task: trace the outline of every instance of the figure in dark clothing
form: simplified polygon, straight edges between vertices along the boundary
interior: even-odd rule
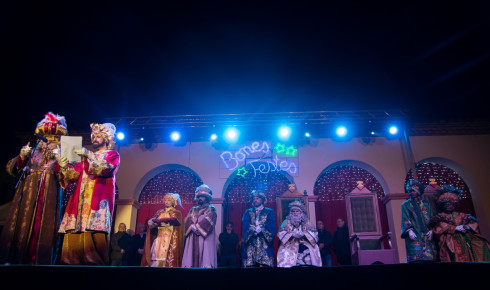
[[[111,255],[111,266],[128,266],[128,255],[130,251],[131,243],[131,237],[126,231],[126,225],[123,223],[119,223],[119,231],[111,236],[111,246],[112,250]]]
[[[333,250],[335,254],[340,265],[352,265],[349,237],[349,233],[348,228],[343,218],[337,218],[337,229],[333,237]]]
[[[231,221],[226,224],[226,231],[221,233],[219,236],[220,248],[219,263],[219,267],[238,267],[237,260],[237,247],[239,240],[238,236],[233,230],[233,224]]]
[[[317,222],[318,239],[318,243],[317,243],[320,249],[320,253],[322,260],[322,266],[325,267],[331,267],[332,265],[332,248],[333,238],[330,232],[325,229],[323,221],[319,220]]]

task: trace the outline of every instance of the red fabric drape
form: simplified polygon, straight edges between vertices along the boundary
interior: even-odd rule
[[[383,234],[387,233],[389,230],[386,208],[380,199],[384,196],[384,192],[380,184],[372,174],[361,168],[348,165],[341,165],[333,168],[322,173],[316,180],[314,190],[314,195],[318,196],[318,200],[315,206],[317,220],[321,219],[324,223],[326,229],[333,235],[337,229],[336,220],[342,217],[348,224],[347,212],[345,198],[345,194],[353,190],[357,185],[357,181],[363,181],[364,186],[373,192],[376,192],[378,199],[378,208],[380,216],[381,228]],[[334,254],[332,260],[333,265],[339,265]],[[385,247],[388,247],[388,241],[385,241]]]

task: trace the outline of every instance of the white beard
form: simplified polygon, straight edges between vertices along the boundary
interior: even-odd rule
[[[295,227],[299,227],[301,224],[303,220],[303,217],[300,215],[296,216],[290,216],[290,220],[292,225]]]

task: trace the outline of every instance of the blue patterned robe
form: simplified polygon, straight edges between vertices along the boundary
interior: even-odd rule
[[[243,266],[248,267],[254,266],[258,264],[268,266],[274,266],[274,245],[273,243],[276,232],[276,223],[274,210],[264,207],[257,216],[254,208],[247,209],[242,218],[243,238],[242,254],[243,260]],[[260,225],[262,227],[262,231],[257,235],[255,233],[256,225]]]

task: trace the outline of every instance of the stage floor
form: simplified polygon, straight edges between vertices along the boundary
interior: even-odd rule
[[[89,289],[93,288],[120,289],[133,286],[144,289],[165,288],[170,287],[174,290],[179,289],[227,289],[231,290],[246,289],[294,289],[298,287],[309,290],[316,289],[386,289],[408,289],[412,290],[427,289],[456,289],[460,287],[488,287],[488,276],[490,272],[490,263],[422,263],[418,264],[380,264],[364,266],[338,266],[327,268],[310,267],[276,268],[215,268],[211,269],[191,268],[157,268],[135,267],[87,266],[56,266],[6,265],[0,266],[0,275],[4,283],[13,282],[13,287],[33,287],[37,289],[67,289],[80,288]]]

